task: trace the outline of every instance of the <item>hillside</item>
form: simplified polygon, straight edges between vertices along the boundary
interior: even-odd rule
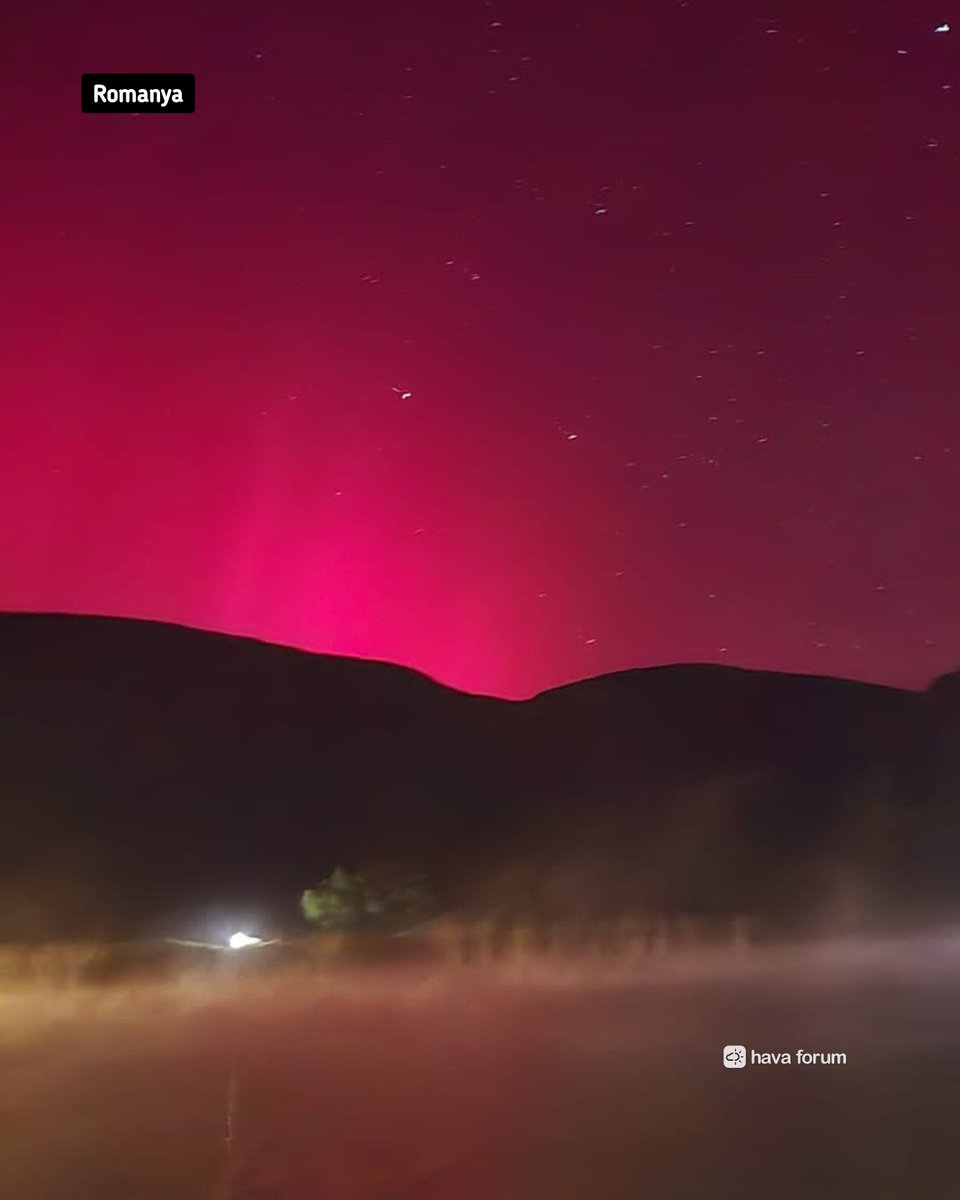
[[[318,655],[173,626],[102,618],[0,615],[0,752],[2,929],[141,928],[216,906],[284,913],[302,888],[338,862],[399,861],[429,870],[450,898],[593,910],[640,902],[684,908],[811,910],[852,877],[879,901],[942,902],[953,882],[948,867],[960,709],[956,681],[942,681],[924,695],[841,680],[688,665],[629,671],[569,685],[521,703],[464,695],[397,666]]]

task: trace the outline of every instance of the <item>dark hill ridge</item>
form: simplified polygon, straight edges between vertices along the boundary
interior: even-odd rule
[[[744,753],[756,758],[824,757],[831,760],[839,755],[881,752],[900,739],[913,693],[880,686],[824,677],[782,674],[714,665],[680,664],[614,673],[561,687],[536,697],[532,704],[553,727],[563,726],[567,737],[583,745],[603,736],[659,757],[685,749],[691,732],[698,738],[698,751],[724,759]]]
[[[117,918],[131,926],[205,904],[294,905],[300,889],[338,862],[401,861],[425,867],[457,901],[488,893],[502,902],[594,909],[639,902],[679,907],[795,909],[828,902],[837,879],[854,874],[866,892],[927,902],[949,891],[945,853],[927,818],[944,819],[954,766],[952,731],[960,733],[960,699],[949,680],[922,694],[833,679],[688,665],[623,672],[562,687],[522,703],[465,695],[406,668],[305,652],[162,624],[103,618],[0,614],[0,889],[7,936],[28,924],[79,928]],[[930,871],[906,867],[907,850]]]

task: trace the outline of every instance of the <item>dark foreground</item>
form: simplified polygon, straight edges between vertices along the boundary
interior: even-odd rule
[[[849,953],[678,960],[638,973],[601,976],[594,970],[526,974],[363,974],[323,981],[280,981],[205,993],[194,987],[49,997],[7,997],[0,1004],[0,1196],[28,1200],[684,1200],[954,1200],[960,1193],[957,1123],[960,1097],[960,940],[890,948],[852,960]],[[723,1069],[720,1050],[728,1042],[767,1052],[843,1052],[847,1065],[749,1065],[743,1070]]]

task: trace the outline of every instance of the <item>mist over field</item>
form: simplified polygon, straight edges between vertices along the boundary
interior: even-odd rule
[[[742,1199],[947,1200],[960,1190],[953,1117],[960,1066],[960,938],[942,932],[906,941],[837,941],[790,949],[682,952],[631,966],[587,960],[501,963],[486,967],[393,967],[230,980],[6,992],[0,1005],[0,1195],[25,1200],[322,1200],[621,1200]],[[754,1051],[843,1053],[846,1063],[755,1065],[725,1071],[720,1051],[732,1042]]]

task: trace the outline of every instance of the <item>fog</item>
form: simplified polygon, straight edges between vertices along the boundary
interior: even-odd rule
[[[940,932],[901,941],[832,941],[800,949],[679,953],[627,969],[606,962],[516,963],[483,968],[339,970],[325,975],[47,991],[7,991],[0,1002],[0,1196],[26,1200],[442,1200],[721,1200],[730,1199],[942,1200],[960,1195],[954,1112],[960,1078],[960,936]],[[751,1053],[798,1053],[845,1054],[840,1063],[752,1063]],[[749,1062],[740,1070],[724,1069],[721,1050],[732,1043],[745,1046]]]

